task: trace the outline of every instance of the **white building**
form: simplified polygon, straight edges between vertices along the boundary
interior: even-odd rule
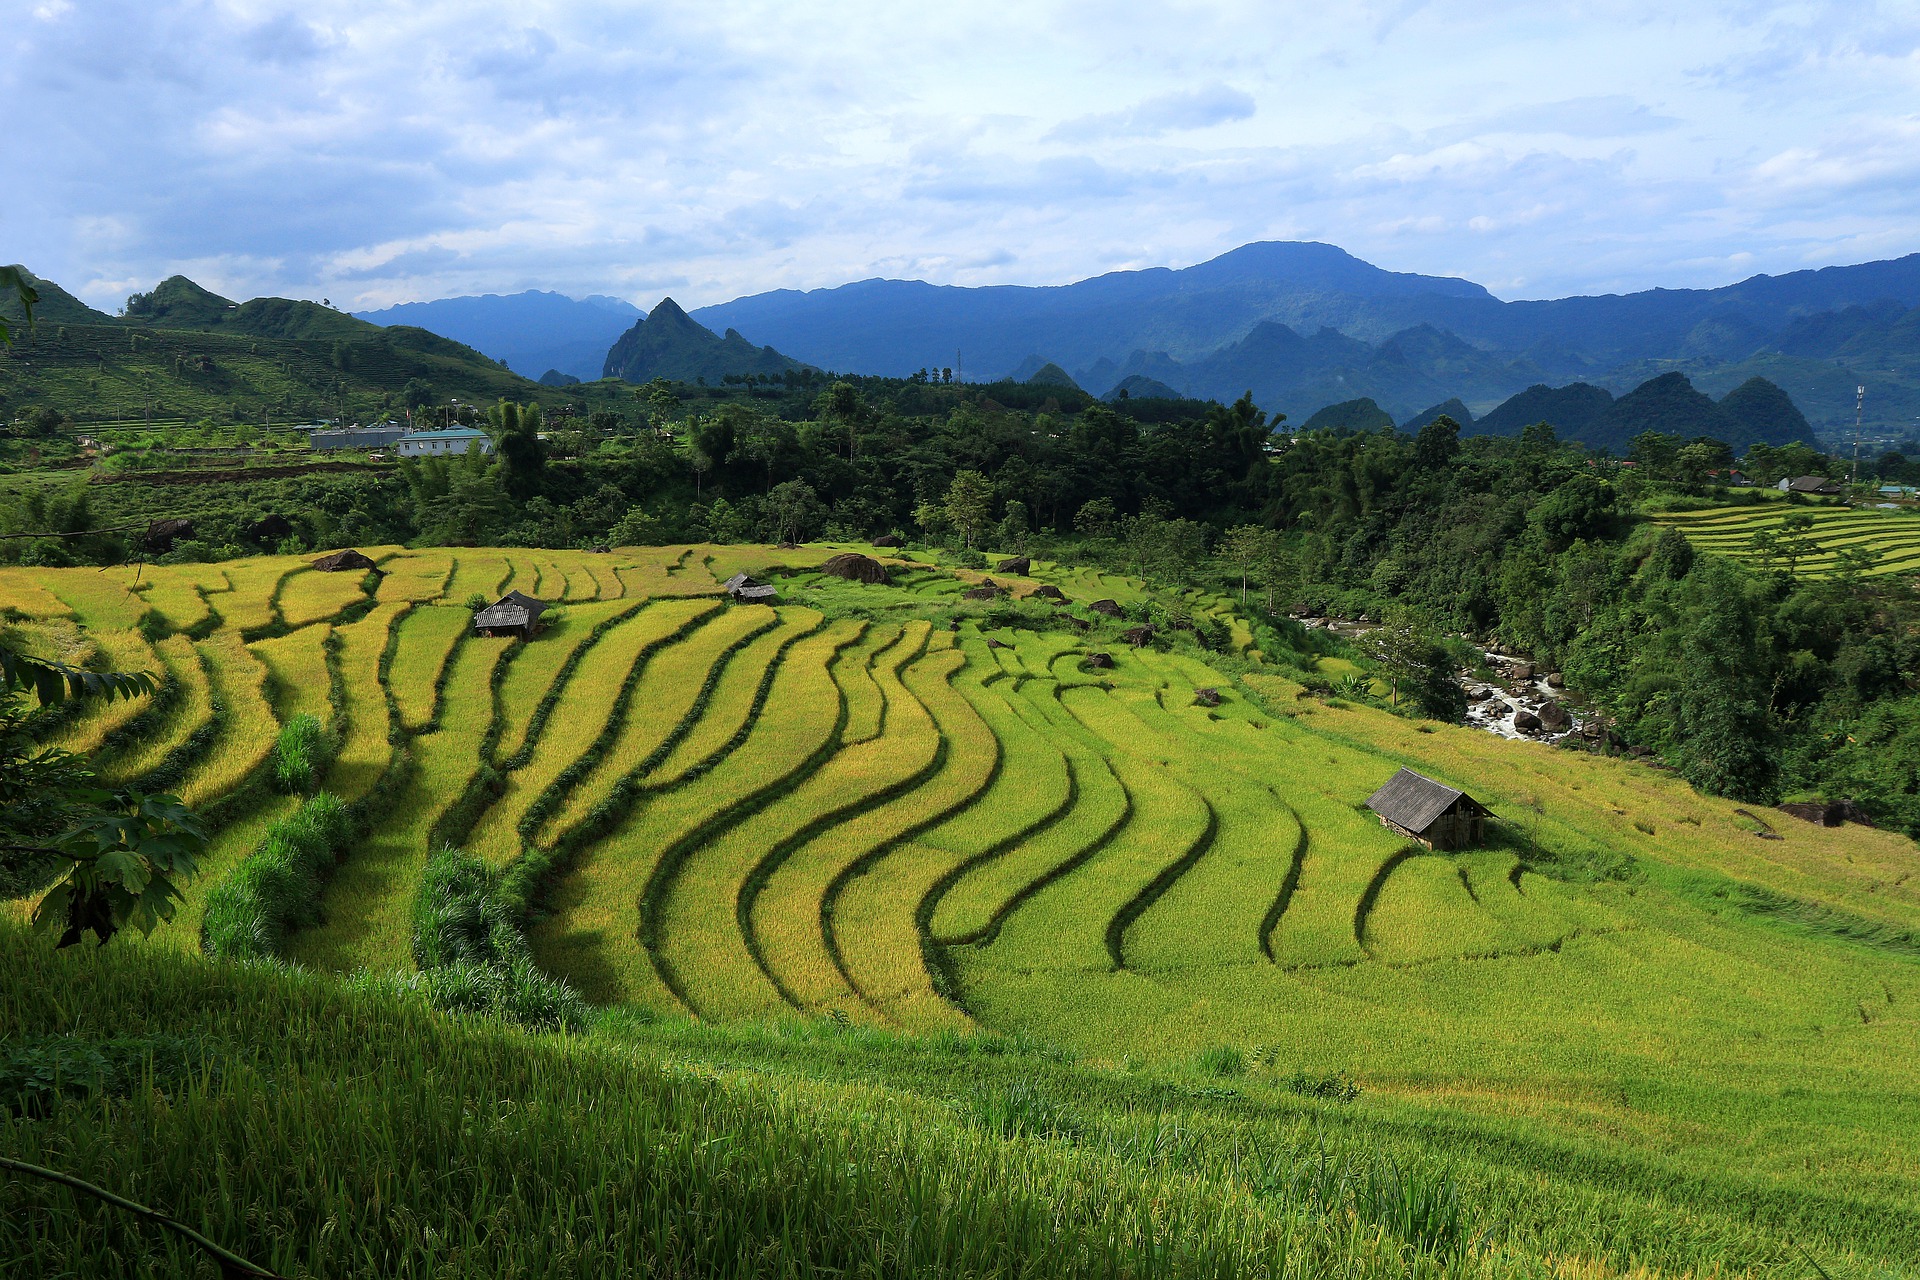
[[[486,432],[476,428],[460,427],[442,430],[412,432],[400,438],[394,446],[394,452],[400,456],[413,457],[464,454],[476,445],[484,455],[493,452],[493,442]]]

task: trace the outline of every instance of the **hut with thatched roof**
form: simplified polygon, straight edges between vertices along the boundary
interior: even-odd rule
[[[1375,812],[1385,827],[1440,852],[1477,845],[1484,837],[1484,822],[1491,812],[1469,795],[1403,767],[1366,801],[1367,807]]]
[[[312,567],[317,570],[326,572],[361,571],[377,570],[377,565],[372,559],[355,549],[343,549],[318,558],[312,562]]]
[[[772,586],[741,572],[734,575],[722,583],[722,587],[736,603],[770,604],[777,603],[777,590]]]
[[[491,638],[508,637],[529,640],[541,629],[541,615],[550,607],[548,603],[515,591],[510,591],[493,604],[475,613],[473,619],[474,632],[478,636]]]
[[[848,552],[833,556],[821,566],[821,572],[844,579],[869,584],[885,583],[888,579],[887,568],[877,560],[864,554]]]

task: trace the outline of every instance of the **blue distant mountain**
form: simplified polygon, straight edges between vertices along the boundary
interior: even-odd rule
[[[505,363],[512,371],[536,379],[547,369],[586,380],[598,379],[611,344],[646,313],[624,300],[597,294],[579,300],[553,292],[528,291],[511,295],[464,296],[428,302],[407,303],[356,315],[379,325],[413,325],[463,343]]]
[[[1470,280],[1385,271],[1328,244],[1252,243],[1190,268],[1117,272],[1063,286],[970,288],[877,278],[828,289],[763,293],[696,310],[692,317],[717,332],[730,328],[802,361],[830,370],[902,376],[922,367],[953,367],[970,382],[1020,375],[1051,361],[1099,395],[1130,377],[1148,377],[1191,397],[1230,399],[1249,389],[1261,405],[1299,422],[1324,406],[1366,398],[1402,421],[1455,397],[1482,414],[1529,386],[1585,382],[1623,393],[1664,372],[1680,371],[1717,396],[1757,375],[1781,385],[1815,426],[1834,432],[1850,428],[1855,377],[1873,386],[1869,401],[1887,421],[1911,422],[1920,411],[1920,350],[1909,338],[1920,325],[1920,256],[1754,278],[1726,287],[1505,303]]]

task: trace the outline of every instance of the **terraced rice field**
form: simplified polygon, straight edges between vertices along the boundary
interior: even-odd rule
[[[291,802],[257,785],[275,724],[306,711],[330,724],[341,746],[326,785],[368,805],[371,833],[351,849],[325,891],[325,923],[294,937],[293,957],[319,967],[408,969],[408,904],[435,832],[504,867],[539,857],[545,876],[531,935],[539,961],[596,1000],[709,1019],[823,1016],[914,1032],[980,1025],[1061,1044],[1094,1061],[1186,1060],[1209,1045],[1282,1046],[1289,1066],[1361,1072],[1368,1085],[1496,1124],[1520,1114],[1577,1143],[1592,1125],[1648,1131],[1681,1149],[1710,1137],[1659,1117],[1704,1110],[1728,1132],[1746,1123],[1718,1090],[1920,1086],[1920,967],[1893,942],[1920,926],[1920,859],[1910,841],[1861,828],[1821,829],[1775,815],[1769,840],[1752,817],[1636,763],[1583,757],[1315,700],[1280,675],[1227,676],[1194,651],[1129,650],[1106,632],[982,631],[977,612],[935,625],[923,612],[952,605],[965,581],[924,565],[868,589],[859,616],[726,603],[717,582],[736,569],[816,564],[832,551],[699,547],[586,552],[387,550],[371,599],[356,575],[317,575],[281,558],[222,566],[232,591],[187,580],[221,618],[209,636],[145,642],[130,626],[150,602],[90,570],[0,574],[9,602],[119,665],[162,669],[170,692],[148,709],[77,719],[59,730],[74,745],[112,743],[102,760],[116,777],[163,776],[222,815],[208,873],[225,875]],[[1402,764],[1467,788],[1498,817],[1486,848],[1438,855],[1393,836],[1361,804]],[[1898,1160],[1858,1134],[1802,1129],[1770,1156],[1822,1184],[1899,1182]],[[511,583],[567,595],[546,632],[528,643],[468,637],[462,599]],[[1052,581],[1077,602],[1146,599],[1144,584],[1043,563],[1015,589]],[[1825,926],[1788,928],[1719,905],[1734,891],[1760,893]],[[193,947],[205,881],[160,943]],[[1182,603],[1244,629],[1227,598],[1193,596]],[[1082,669],[1090,646],[1115,655],[1112,670]],[[1672,1069],[1657,1099],[1631,1082]],[[1196,705],[1201,685],[1226,691],[1220,707]]]
[[[1696,548],[1758,564],[1761,558],[1752,541],[1757,533],[1781,533],[1784,521],[1791,515],[1805,515],[1813,521],[1810,536],[1817,547],[1812,554],[1799,558],[1794,571],[1801,576],[1815,578],[1830,576],[1840,564],[1843,550],[1868,551],[1877,557],[1866,571],[1868,576],[1920,572],[1920,510],[1883,511],[1874,509],[1791,506],[1785,503],[1762,504],[1655,516],[1655,523],[1680,530]]]

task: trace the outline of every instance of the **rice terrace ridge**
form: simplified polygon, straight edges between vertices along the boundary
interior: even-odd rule
[[[20,0],[4,11],[12,193],[0,266],[0,1277],[804,1280],[1920,1280],[1920,190],[1908,170],[1920,18],[1889,7],[1613,5],[1512,14],[1482,5],[1067,7],[624,6],[70,4]]]

